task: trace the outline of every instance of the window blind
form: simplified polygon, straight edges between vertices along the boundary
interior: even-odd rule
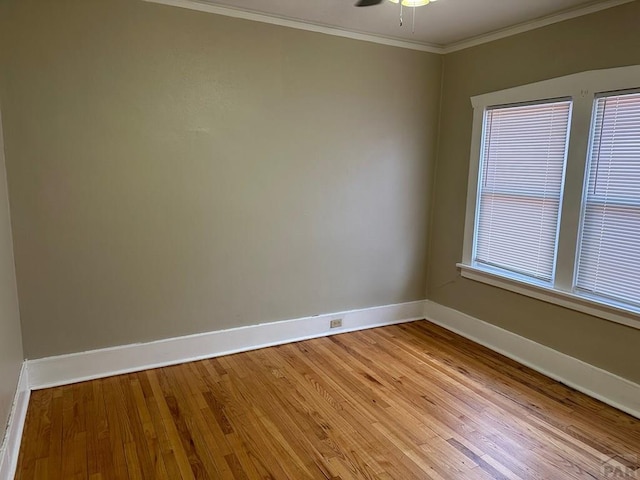
[[[576,288],[589,294],[640,307],[640,93],[627,93],[602,97],[596,100],[591,143],[579,253]]]
[[[479,203],[473,261],[550,282],[553,277],[557,242],[560,204],[567,148],[569,125],[572,105],[570,101],[553,101],[547,103],[494,108],[487,111],[485,117],[478,197]]]

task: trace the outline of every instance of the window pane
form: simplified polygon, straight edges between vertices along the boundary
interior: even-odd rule
[[[628,304],[640,305],[640,93],[606,96],[596,101],[584,208],[576,285],[578,291]]]
[[[558,224],[571,106],[569,100],[550,103],[492,109],[487,112],[484,126],[483,151],[479,184],[479,200],[474,262],[493,266],[547,281],[553,277],[558,229]]]

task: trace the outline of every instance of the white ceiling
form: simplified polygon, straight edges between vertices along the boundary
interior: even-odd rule
[[[399,6],[386,1],[377,6],[358,8],[354,6],[355,0],[197,0],[193,3],[189,0],[151,0],[183,6],[194,3],[223,7],[316,25],[326,26],[349,31],[417,43],[427,46],[448,47],[474,38],[542,19],[543,24],[624,3],[632,0],[441,0],[426,6],[415,9],[415,33],[412,33],[412,16],[414,9],[404,8],[404,27],[399,26]]]

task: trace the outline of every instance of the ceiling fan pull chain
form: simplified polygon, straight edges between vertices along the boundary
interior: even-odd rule
[[[415,34],[415,13],[416,9],[414,6],[413,10],[412,23],[412,34]]]

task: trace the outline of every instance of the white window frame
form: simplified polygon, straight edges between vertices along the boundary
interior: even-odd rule
[[[601,93],[636,89],[640,87],[640,65],[610,69],[589,71],[477,96],[470,98],[474,110],[462,262],[458,264],[463,277],[488,284],[635,328],[640,329],[640,311],[626,306],[591,298],[575,292],[574,287],[582,212],[595,100]],[[569,97],[573,103],[563,192],[561,200],[560,219],[554,280],[549,284],[544,284],[528,278],[473,263],[473,248],[477,214],[479,173],[485,112],[489,108],[503,105],[524,104]]]

